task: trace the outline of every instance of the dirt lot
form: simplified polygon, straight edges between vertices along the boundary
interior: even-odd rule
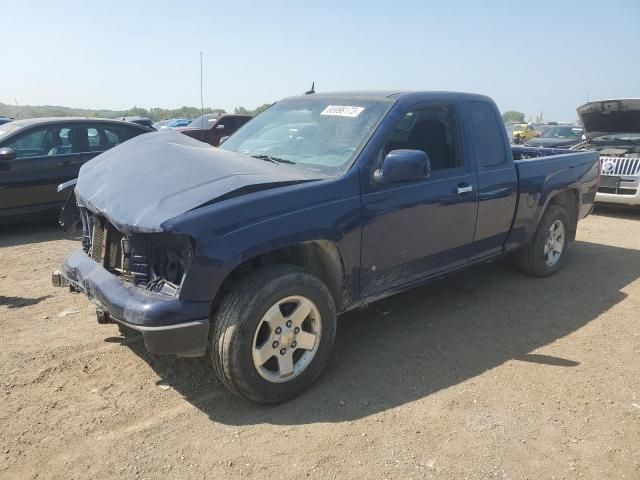
[[[55,226],[15,226],[0,232],[0,479],[171,478],[400,478],[543,478],[640,479],[640,213],[605,210],[584,220],[564,271],[551,279],[537,280],[522,276],[505,263],[482,266],[342,316],[333,360],[317,385],[300,398],[276,408],[258,407],[230,396],[218,383],[205,360],[156,357],[147,354],[139,337],[122,338],[116,326],[96,324],[93,306],[83,296],[50,286],[50,273],[78,242],[58,232]]]

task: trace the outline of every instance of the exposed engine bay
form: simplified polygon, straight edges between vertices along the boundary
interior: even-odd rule
[[[83,207],[79,207],[82,224],[82,247],[87,254],[111,273],[150,291],[173,296],[177,294],[193,255],[191,241],[188,236],[169,233],[144,233],[124,234],[119,231],[105,218],[95,214]]]

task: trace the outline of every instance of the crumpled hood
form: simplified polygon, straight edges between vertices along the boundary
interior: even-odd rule
[[[253,192],[318,179],[308,173],[290,166],[263,161],[240,154],[218,149],[177,132],[164,130],[139,136],[111,149],[89,161],[81,168],[75,190],[78,203],[107,218],[122,232],[159,232],[163,222],[202,205]]]
[[[577,112],[583,124],[587,138],[593,138],[602,135],[619,132],[630,133],[640,133],[640,99],[616,99],[590,102],[577,108]]]

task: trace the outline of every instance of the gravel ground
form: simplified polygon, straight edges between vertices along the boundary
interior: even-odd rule
[[[421,478],[640,479],[640,211],[601,210],[582,222],[564,270],[554,277],[541,280],[524,277],[504,262],[482,266],[388,299],[341,317],[333,359],[318,383],[300,398],[278,407],[258,407],[230,396],[217,381],[205,360],[156,357],[146,353],[140,337],[121,337],[115,325],[97,325],[93,307],[83,296],[50,286],[50,273],[79,241],[59,232],[53,224],[3,227],[0,238],[0,479],[168,478],[173,479],[254,478]]]

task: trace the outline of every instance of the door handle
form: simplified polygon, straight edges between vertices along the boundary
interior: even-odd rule
[[[56,166],[62,167],[65,166],[72,166],[79,165],[82,163],[80,162],[64,161],[56,164]]]
[[[473,191],[473,186],[469,184],[459,184],[457,188],[457,193],[458,195],[462,195],[470,193]]]

